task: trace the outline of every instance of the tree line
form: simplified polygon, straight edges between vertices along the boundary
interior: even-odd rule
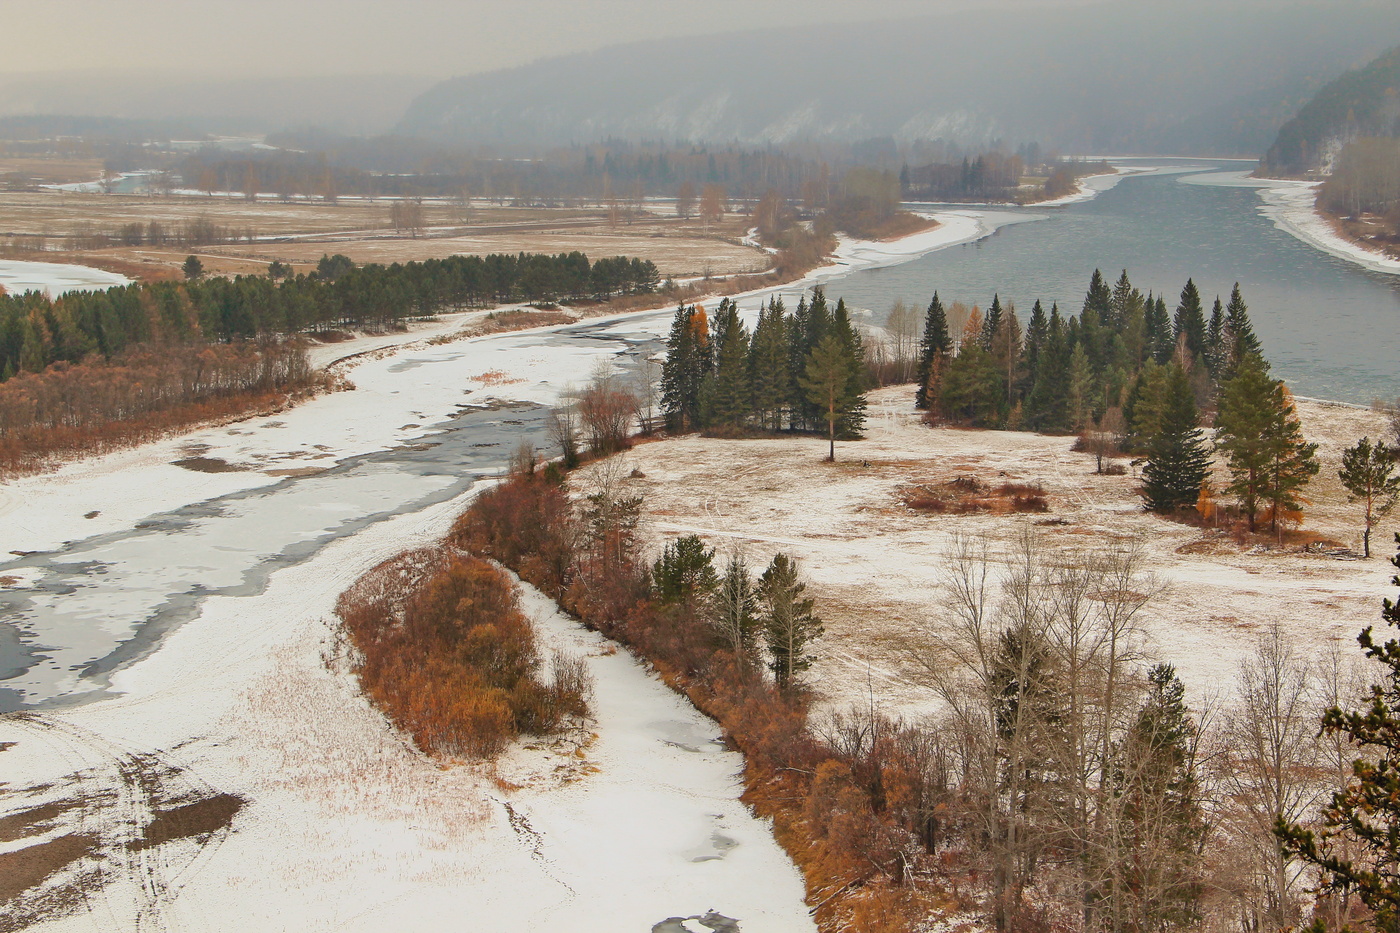
[[[722,300],[711,322],[702,306],[678,306],[666,343],[667,349],[662,371],[662,406],[670,429],[680,431],[697,429],[730,434],[752,431],[823,431],[833,444],[837,437],[858,437],[864,422],[866,380],[863,339],[852,323],[843,299],[832,307],[819,287],[808,302],[805,294],[790,314],[781,298],[771,297],[751,333],[732,300]]]
[[[459,256],[415,262],[358,266],[344,256],[324,257],[314,274],[293,274],[280,262],[271,270],[279,275],[202,278],[195,264],[188,267],[195,278],[188,281],[134,284],[98,292],[70,292],[54,300],[38,292],[0,296],[0,382],[19,373],[36,373],[57,362],[77,363],[95,355],[110,360],[139,347],[188,343],[216,343],[350,327],[385,327],[455,308],[481,307],[513,301],[545,302],[601,299],[656,290],[660,278],[652,261],[617,256],[591,262],[582,252],[554,255],[538,254]]]

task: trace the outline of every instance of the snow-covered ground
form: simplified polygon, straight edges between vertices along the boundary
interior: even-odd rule
[[[800,880],[767,831],[738,803],[740,760],[717,749],[715,728],[628,659],[559,617],[537,596],[525,596],[546,642],[587,654],[598,681],[597,737],[575,746],[515,750],[495,772],[441,765],[413,752],[358,695],[352,678],[324,660],[339,650],[329,618],[336,596],[363,572],[399,551],[435,540],[480,486],[471,469],[380,462],[378,452],[432,443],[465,405],[502,424],[514,423],[500,405],[548,402],[639,341],[666,333],[672,312],[664,310],[586,321],[560,332],[544,329],[469,340],[450,339],[481,312],[446,318],[404,334],[365,337],[315,350],[319,362],[362,353],[344,370],[354,386],[276,415],[190,433],[0,485],[0,552],[41,553],[0,562],[0,600],[44,611],[30,623],[43,668],[0,684],[89,694],[83,705],[0,718],[0,759],[6,782],[0,815],[71,803],[37,839],[91,838],[105,856],[71,914],[36,929],[422,929],[465,916],[479,929],[637,929],[714,910],[752,930],[810,930]],[[793,294],[855,266],[890,265],[993,230],[998,220],[958,211],[937,230],[890,244],[843,243],[842,264],[775,291]],[[150,848],[130,845],[152,817],[183,801],[219,792],[248,800],[229,827]],[[189,614],[95,681],[109,692],[91,694],[92,671],[61,635],[124,644],[137,624],[172,613]],[[35,844],[33,838],[4,843],[0,855]],[[755,308],[767,292],[740,297]]]
[[[1007,556],[1021,532],[1030,531],[1052,555],[1133,543],[1142,548],[1142,568],[1164,586],[1143,613],[1141,647],[1148,657],[1176,664],[1196,705],[1229,698],[1239,662],[1275,624],[1318,664],[1335,648],[1346,662],[1359,657],[1354,638],[1363,627],[1379,622],[1380,598],[1394,595],[1388,557],[1400,519],[1392,515],[1372,532],[1372,560],[1339,560],[1329,555],[1244,551],[1226,542],[1202,542],[1200,530],[1143,513],[1135,476],[1095,476],[1093,455],[1071,451],[1072,438],[1013,432],[926,428],[912,408],[909,386],[871,392],[866,440],[837,445],[837,464],[823,463],[828,447],[821,438],[731,440],[695,437],[639,446],[623,456],[624,472],[641,471],[629,489],[645,498],[652,547],[681,534],[699,534],[722,555],[733,545],[743,546],[751,565],[761,569],[780,550],[798,558],[827,626],[810,679],[827,709],[874,701],[888,712],[917,719],[939,705],[911,651],[944,620],[946,558],[955,535],[985,539],[997,561]],[[1365,409],[1298,400],[1306,434],[1321,445],[1322,471],[1309,489],[1305,528],[1360,550],[1360,507],[1347,502],[1336,476],[1342,449],[1366,433],[1374,439],[1384,433],[1384,415]],[[912,484],[944,484],[958,476],[973,476],[992,487],[1004,482],[1042,485],[1050,512],[1020,515],[921,513],[904,507],[899,492]]]
[[[1400,261],[1377,251],[1367,249],[1338,234],[1315,207],[1318,182],[1250,177],[1250,171],[1233,171],[1196,175],[1182,179],[1183,183],[1227,187],[1249,187],[1257,189],[1261,200],[1260,213],[1274,222],[1276,227],[1317,249],[1372,271],[1400,275]]]
[[[54,297],[69,291],[94,291],[129,284],[130,280],[122,275],[80,265],[11,260],[0,260],[0,286],[10,295],[18,295],[30,291],[38,291]]]

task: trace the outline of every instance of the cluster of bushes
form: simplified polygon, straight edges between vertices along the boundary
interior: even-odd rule
[[[309,390],[320,384],[301,347],[285,343],[267,341],[231,344],[197,345],[127,350],[109,362],[57,363],[38,373],[24,373],[0,384],[0,472],[15,473],[37,470],[54,457],[151,440],[179,427],[285,403],[289,395]]]
[[[0,381],[21,372],[38,372],[56,361],[79,362],[94,354],[110,359],[131,347],[154,343],[217,342],[345,327],[385,327],[452,308],[479,307],[516,300],[536,302],[610,298],[617,294],[651,293],[660,281],[651,261],[616,257],[590,262],[584,254],[577,252],[552,256],[537,254],[466,256],[401,264],[357,266],[344,256],[325,257],[314,274],[282,277],[256,276],[131,285],[100,292],[71,292],[53,300],[36,292],[0,296]]]
[[[641,554],[636,532],[642,501],[626,493],[624,477],[600,470],[594,491],[573,504],[562,472],[553,466],[540,472],[523,469],[478,498],[453,529],[451,543],[511,567],[590,627],[629,646],[705,713],[717,720],[746,760],[747,801],[760,816],[772,819],[777,837],[805,873],[810,901],[822,930],[907,930],[935,904],[952,905],[953,899],[911,881],[940,840],[940,802],[946,769],[930,744],[914,730],[879,717],[841,720],[821,730],[808,723],[808,697],[800,682],[821,624],[790,560],[781,554],[757,581],[738,557],[719,569],[698,539],[680,539],[651,564]]]
[[[366,695],[427,753],[478,758],[495,756],[518,734],[548,735],[588,716],[592,686],[582,659],[555,654],[550,681],[540,678],[541,663],[531,624],[520,611],[512,582],[498,569],[484,560],[439,547],[410,551],[380,565],[340,596],[336,611],[354,648],[353,664]]]

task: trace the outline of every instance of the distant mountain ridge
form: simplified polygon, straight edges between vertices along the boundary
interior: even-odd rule
[[[1346,143],[1361,137],[1400,137],[1400,46],[1396,46],[1361,68],[1346,73],[1326,85],[1282,129],[1261,162],[1261,172],[1270,175],[1294,176],[1327,171]]]
[[[1069,154],[1126,152],[1258,155],[1298,104],[1335,75],[1371,57],[1400,36],[1400,5],[1344,4],[1346,11],[1280,5],[1263,15],[1239,9],[1213,11],[1187,3],[1137,9],[1122,5],[966,12],[897,23],[805,27],[623,46],[442,82],[414,100],[396,131],[452,142],[530,146],[579,144],[605,139],[792,144],[853,141],[888,137],[902,141],[942,139],[964,145],[1035,140]]]

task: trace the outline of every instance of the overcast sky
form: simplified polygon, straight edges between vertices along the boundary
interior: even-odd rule
[[[407,74],[442,77],[516,65],[547,56],[594,49],[620,42],[706,34],[792,24],[897,18],[967,7],[1046,5],[1078,5],[1095,0],[735,0],[118,0],[0,0],[0,74],[85,70],[155,70],[226,76],[262,75]]]

